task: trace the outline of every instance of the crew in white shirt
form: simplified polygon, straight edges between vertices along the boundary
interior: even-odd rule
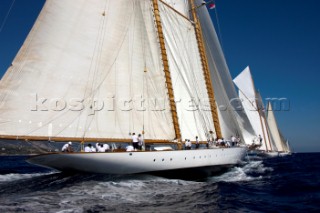
[[[85,147],[85,150],[83,151],[88,152],[92,152],[92,146],[93,145],[89,144]]]
[[[96,147],[92,146],[91,148],[91,152],[97,152],[97,151]]]
[[[110,150],[110,146],[107,144],[103,144],[104,152],[106,152]]]
[[[73,151],[72,148],[72,142],[71,141],[69,142],[62,147],[62,152],[72,152]]]

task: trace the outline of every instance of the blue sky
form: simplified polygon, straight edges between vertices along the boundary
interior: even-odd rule
[[[234,77],[242,71],[249,64],[257,87],[263,98],[286,98],[290,100],[290,110],[276,112],[278,124],[285,137],[289,138],[295,152],[320,152],[320,142],[318,138],[320,133],[320,97],[319,93],[320,87],[319,81],[320,77],[320,0],[307,0],[303,1],[293,0],[270,0],[266,1],[252,0],[216,0],[216,10],[218,15],[219,25],[218,33],[221,39],[223,48],[231,74]],[[34,22],[45,0],[0,0],[0,77],[4,74],[23,42]],[[5,18],[13,1],[15,2],[7,19]],[[212,16],[216,23],[215,11],[211,10]]]
[[[320,89],[319,79],[320,75],[320,0],[307,0],[303,1],[293,0],[270,0],[266,1],[252,0],[216,0],[216,5],[223,48],[233,78],[249,64],[257,88],[261,93],[263,98],[288,98],[290,102],[290,110],[278,112],[276,114],[279,127],[285,136],[289,138],[294,150],[298,152],[320,152],[320,140],[318,139],[320,131],[320,97],[319,93]],[[211,15],[215,17],[214,10]]]

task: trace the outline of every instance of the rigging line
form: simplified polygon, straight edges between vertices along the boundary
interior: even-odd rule
[[[91,97],[91,102],[95,94],[99,94],[100,90],[94,88],[95,84],[96,81],[99,80],[98,76],[101,62],[102,54],[102,50],[104,42],[106,31],[105,29],[106,17],[107,0],[106,0],[103,7],[103,11],[102,16],[100,21],[100,25],[98,30],[98,34],[95,46],[93,58],[95,54],[96,55],[95,59],[92,59],[89,70],[90,69],[89,73],[90,75],[92,66],[94,66],[92,75],[91,90],[92,91],[89,91],[88,97]],[[84,129],[82,137],[84,138],[86,134],[87,130],[91,125],[95,117],[95,113],[93,113],[91,118],[88,123],[88,115],[87,117],[84,124]],[[87,91],[87,87],[89,83],[89,81],[87,81],[86,91]],[[98,130],[98,125],[97,128]]]
[[[99,70],[99,62],[101,57],[101,53],[102,49],[101,44],[103,39],[103,35],[105,16],[102,16],[101,19],[99,28],[98,32],[98,36],[96,41],[96,45],[94,53],[94,55],[97,55],[91,60],[93,67],[92,72],[92,76],[91,87],[89,88],[87,87],[90,83],[90,77],[88,80],[86,86],[86,91],[89,90],[88,93],[89,93],[87,97],[92,98],[88,100],[92,102],[90,103],[89,101],[90,107],[90,108],[94,107],[92,105],[94,102],[93,98],[95,89],[94,88],[94,84],[97,78],[97,74]],[[92,114],[90,113],[85,119],[84,126],[84,130],[82,134],[83,139],[84,138],[86,134],[86,128],[91,125],[92,120],[94,120],[94,111]],[[88,123],[88,117],[91,115],[93,115],[92,116],[89,122],[89,126]],[[80,120],[79,118],[77,128],[80,124]],[[78,127],[77,130],[79,129]]]
[[[132,20],[130,24],[128,36],[129,36],[128,41],[129,39],[129,44],[132,43],[130,44],[132,45],[128,45],[129,58],[130,56],[129,61],[130,63],[128,64],[129,68],[129,91],[130,95],[129,97],[131,105],[132,107],[133,105],[133,80],[133,63],[134,59],[133,55],[134,51],[135,39],[136,19],[135,8],[135,2],[132,2],[132,15],[131,20]],[[129,110],[129,121],[128,123],[130,132],[135,132],[135,123],[136,123],[134,119],[134,110]],[[130,124],[132,124],[132,129],[130,128]]]
[[[215,9],[215,14],[217,23],[218,31],[219,38],[222,51],[223,51],[224,48],[223,47],[222,32],[221,33],[220,23],[218,15],[217,7],[215,7],[214,11]]]
[[[13,0],[9,9],[2,23],[0,29],[0,31],[1,33],[3,29],[9,16],[15,2],[15,0]]]
[[[184,83],[190,97],[195,97],[193,96],[199,97],[199,93],[201,93],[197,80],[197,76],[196,76],[192,73],[184,72],[184,75],[181,69],[177,69],[179,70],[178,72],[181,79]],[[177,37],[173,36],[173,41],[176,46],[177,49],[179,45],[179,41],[180,43],[182,39],[183,43],[184,50],[183,52],[186,57],[183,57],[183,59],[179,61],[182,62],[184,61],[186,63],[181,63],[186,65],[185,69],[188,70],[192,69],[192,68],[194,64],[191,63],[192,60],[187,52],[188,52],[188,49],[187,42],[184,41],[184,37],[180,39]],[[179,17],[172,15],[173,14],[170,15],[170,11],[166,13],[172,17],[170,19],[175,20],[176,24],[179,24]],[[202,123],[204,129],[206,129],[205,127],[203,114],[199,113],[200,123]],[[183,31],[178,27],[176,29],[177,35],[184,35]],[[197,89],[195,91],[191,91],[189,88],[192,84]],[[194,120],[198,120],[196,114],[197,113],[193,113]],[[179,59],[175,59],[177,64],[178,60]],[[199,130],[198,126],[197,129]]]
[[[201,78],[198,77],[200,76],[195,75],[195,72],[192,72],[187,75],[188,81],[197,89],[193,92],[195,92],[195,95],[198,99],[201,95],[201,98],[204,94],[202,93],[204,92],[201,88],[200,84]],[[202,123],[201,125],[204,130],[208,128],[207,121],[205,114],[206,113],[201,112],[201,111],[199,108],[199,104],[198,106],[198,110],[200,110],[198,113],[199,115],[200,120],[198,120]],[[194,69],[195,64],[189,64],[189,68],[192,69]],[[186,63],[190,62],[188,61],[187,60],[193,61],[192,60],[190,57],[190,55],[187,56],[189,56],[188,58],[190,59],[185,58],[186,60]],[[195,116],[195,113],[194,116],[196,120],[197,120]]]
[[[143,89],[142,94],[143,106],[142,104],[143,110],[143,121],[142,119],[143,129],[142,127],[143,134],[144,136],[145,128],[145,109],[144,111],[145,103],[145,99],[144,101],[145,95],[145,81],[147,84],[147,79],[146,81],[147,75],[146,77],[147,73],[146,56],[146,43],[145,45],[146,40],[145,35],[148,33],[143,31],[145,30],[142,29],[148,29],[146,28],[141,27],[142,41],[142,47],[144,63],[143,78]],[[142,26],[145,26],[143,10],[141,10],[142,20]],[[148,85],[146,85],[147,89],[147,98],[149,98],[148,91]],[[140,9],[142,9],[143,6],[141,6]]]
[[[222,80],[220,72],[218,70],[217,64],[215,60],[213,58],[213,54],[208,42],[206,42],[208,39],[206,35],[204,35],[205,45],[207,47],[209,47],[205,49],[207,49],[208,50],[210,54],[210,58],[212,59],[213,67],[214,65],[214,70],[213,72],[216,76],[216,81],[219,85],[221,87],[225,88],[224,83],[223,85],[223,80]],[[231,118],[236,126],[236,128],[238,128],[237,121],[238,122],[236,118],[235,117],[234,113],[229,111],[231,110],[230,109],[229,104],[228,104],[227,109],[227,113],[229,114],[229,118],[230,118]],[[229,103],[228,93],[227,95],[226,90],[223,90],[222,93],[222,98],[225,103],[228,103]],[[221,109],[218,106],[219,110]],[[230,117],[230,113],[231,113],[231,117]]]
[[[95,90],[91,89],[91,93],[89,90],[88,92],[88,88],[90,83],[90,76],[93,71],[93,75],[92,86],[93,84],[94,78],[95,76],[96,66],[95,64],[97,60],[95,58],[99,51],[101,51],[101,47],[100,49],[99,46],[101,42],[101,33],[103,32],[103,28],[105,19],[107,4],[107,0],[106,0],[105,4],[103,8],[103,12],[98,29],[96,39],[95,45],[93,50],[91,59],[90,66],[88,69],[88,73],[87,78],[88,79],[86,83],[83,99],[85,99],[85,97],[91,97]]]
[[[204,78],[203,73],[200,72],[201,77],[198,76],[200,75],[195,75],[196,72],[192,72],[190,73],[191,77],[191,79],[189,75],[189,77],[195,88],[196,88],[194,92],[195,92],[198,99],[200,100],[200,98],[206,96],[206,90],[205,88],[201,88],[201,85],[203,85]],[[205,114],[200,107],[201,107],[201,102],[199,102],[198,101],[197,105],[199,116],[201,120],[203,130],[208,130],[208,118]],[[194,46],[193,47],[198,53],[199,51],[198,47]],[[195,70],[194,69],[193,67],[197,65],[193,64],[191,64],[191,69]],[[199,65],[202,70],[203,68],[201,64],[201,62]],[[192,61],[191,58],[188,60]],[[200,55],[199,56],[200,58]]]

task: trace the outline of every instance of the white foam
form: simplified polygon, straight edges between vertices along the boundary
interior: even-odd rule
[[[23,179],[27,179],[40,176],[45,175],[52,174],[55,172],[50,172],[52,173],[41,173],[25,174],[20,174],[14,173],[2,175],[0,175],[0,183],[7,182],[9,182]]]
[[[232,182],[251,181],[264,178],[263,174],[264,174],[269,171],[270,171],[274,170],[272,168],[264,167],[262,161],[253,161],[246,164],[242,167],[235,167],[230,170],[230,171],[223,174],[219,176],[210,178],[211,181],[218,182],[222,182],[220,181],[227,182]],[[251,173],[256,173],[261,174],[258,176],[253,176],[249,174]]]

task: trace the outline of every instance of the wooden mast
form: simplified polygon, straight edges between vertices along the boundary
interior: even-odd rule
[[[263,117],[262,110],[259,106],[257,102],[256,102],[259,115],[261,123],[263,130],[264,133],[264,127],[263,129],[262,121],[261,117],[265,118],[264,119],[264,125],[266,129],[266,133],[268,138],[270,149],[270,151],[272,151],[272,147],[271,143],[270,134],[268,128],[269,130],[268,125],[266,119],[266,118],[264,115]],[[266,144],[266,148],[268,152],[268,150],[267,143]],[[266,139],[265,135],[264,136]]]
[[[211,81],[210,71],[206,54],[205,46],[203,41],[203,37],[201,27],[201,25],[198,19],[196,11],[197,8],[195,7],[194,0],[189,0],[191,9],[191,11],[194,23],[197,40],[203,69],[203,73],[205,78],[206,87],[208,95],[210,102],[210,108],[212,113],[212,117],[214,124],[215,129],[217,138],[223,138],[219,121],[217,108],[215,101],[214,90]]]
[[[255,97],[256,108],[258,112],[260,120],[260,122],[262,129],[265,142],[266,147],[266,151],[270,151],[268,149],[268,145],[266,139],[267,139],[264,127],[265,125],[266,131],[269,128],[267,127],[266,122],[265,122],[262,121],[262,117],[261,108],[259,107],[259,103],[257,101],[258,97],[257,95],[257,91],[254,89],[254,93]],[[271,152],[272,150],[272,149],[269,136],[268,131],[267,133],[270,149]],[[253,88],[255,88],[254,86],[254,82],[252,77],[251,76],[251,80],[253,87]],[[264,120],[266,121],[266,119]],[[264,125],[263,124],[264,122]]]
[[[263,143],[265,143],[266,149],[267,152],[268,150],[268,145],[266,139],[265,131],[264,130],[263,121],[262,121],[260,109],[257,101],[257,95],[255,90],[254,92],[255,98],[254,102],[251,102],[249,98],[247,97],[243,91],[239,89],[239,90],[245,97],[249,102],[253,108],[257,110],[259,117],[260,123],[262,130],[263,137],[264,139]],[[271,151],[271,147],[269,135],[268,136],[270,149]],[[251,82],[254,88],[254,83],[252,78],[251,77]],[[267,125],[266,128],[267,130]],[[255,106],[254,104],[255,102]]]
[[[164,35],[163,31],[162,26],[160,15],[158,0],[153,0],[154,14],[157,29],[159,40],[162,58],[163,65],[164,69],[166,85],[167,86],[170,104],[170,108],[171,108],[173,122],[176,138],[179,142],[181,139],[181,135],[177,112],[176,105],[174,97],[172,82],[170,73],[168,60],[165,43],[164,39]]]

